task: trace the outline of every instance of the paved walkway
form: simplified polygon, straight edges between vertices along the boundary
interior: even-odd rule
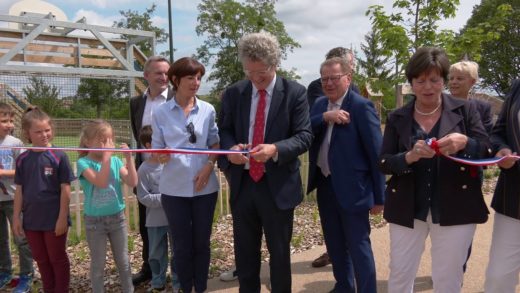
[[[332,275],[331,266],[317,269],[311,267],[310,262],[326,250],[321,246],[292,256],[293,292],[319,293],[324,292],[328,292],[334,287],[334,280]],[[489,250],[492,232],[493,218],[494,211],[491,211],[490,219],[487,223],[477,226],[477,230],[474,238],[472,254],[468,264],[468,268],[465,275],[464,284],[462,292],[483,292],[485,272],[487,266]],[[377,272],[378,292],[387,292],[387,281],[389,273],[388,267],[389,259],[389,235],[388,226],[373,230],[371,236],[372,244],[375,256]],[[428,239],[416,280],[415,292],[433,292],[431,280],[431,267],[430,244]],[[228,282],[222,282],[215,278],[208,281],[208,286],[209,292],[238,292],[238,281]],[[263,263],[261,275],[262,287],[262,292],[268,292],[265,284],[268,278],[268,266]],[[489,204],[490,198],[486,198]]]

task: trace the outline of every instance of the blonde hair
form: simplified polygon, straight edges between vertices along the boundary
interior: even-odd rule
[[[29,135],[29,131],[32,125],[35,120],[40,121],[47,121],[51,128],[52,130],[54,127],[53,122],[48,114],[41,110],[37,107],[31,107],[27,108],[21,119],[21,124],[22,132],[25,138],[28,143],[32,143],[32,142]]]
[[[86,125],[82,129],[80,136],[80,140],[79,145],[80,148],[88,148],[88,143],[95,139],[103,136],[108,130],[112,130],[112,126],[106,121],[101,119],[96,119],[94,120],[88,121]],[[83,157],[88,155],[88,151],[80,151],[79,157]]]
[[[478,72],[479,67],[477,63],[472,61],[461,61],[451,65],[449,71],[451,73],[454,71],[470,74],[468,75],[476,81],[479,79]]]

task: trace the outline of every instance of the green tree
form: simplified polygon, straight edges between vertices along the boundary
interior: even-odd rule
[[[146,9],[142,14],[137,11],[131,9],[125,11],[121,10],[119,12],[122,17],[118,22],[114,22],[113,26],[119,28],[123,28],[139,30],[148,31],[154,32],[156,37],[156,42],[159,44],[165,43],[168,39],[168,35],[164,29],[153,25],[152,18],[154,14],[157,7],[155,3],[151,7]],[[146,41],[137,42],[137,45],[142,52],[147,56],[150,56],[156,54],[152,50],[152,44]]]
[[[386,108],[393,108],[395,103],[393,96],[394,91],[393,86],[396,81],[396,76],[390,67],[391,63],[390,57],[384,55],[380,42],[380,35],[374,30],[373,30],[364,36],[365,41],[361,45],[361,50],[366,59],[358,59],[358,65],[359,69],[355,76],[359,76],[359,85],[365,85],[370,82],[370,86],[374,91],[381,92],[384,94],[383,105]]]
[[[498,95],[504,97],[510,87],[510,80],[520,77],[520,1],[494,0],[484,0],[474,8],[472,15],[460,33],[455,39],[453,47],[456,52],[460,55],[464,54],[480,64],[479,74],[482,79],[481,85],[492,89],[496,91]]]
[[[112,115],[116,112],[117,107],[121,107],[120,103],[116,108],[114,105],[118,100],[123,99],[126,101],[126,108],[128,108],[128,95],[129,91],[128,86],[128,82],[124,80],[96,79],[87,78],[81,79],[77,94],[78,98],[82,99],[89,105],[95,108],[96,118],[101,118],[110,119],[117,118]],[[123,118],[128,119],[128,115]]]
[[[61,108],[61,100],[59,99],[60,89],[55,85],[47,84],[41,77],[31,76],[29,79],[29,85],[23,88],[23,92],[29,102],[30,103],[39,107],[48,114],[53,117],[57,117]]]
[[[301,46],[290,37],[286,31],[283,23],[276,18],[276,12],[274,8],[275,0],[248,0],[241,2],[230,0],[203,0],[199,5],[198,24],[196,28],[197,35],[206,37],[203,45],[197,49],[197,58],[206,65],[211,64],[214,70],[208,76],[208,81],[214,81],[215,85],[212,90],[212,95],[218,95],[224,88],[233,83],[244,78],[241,64],[238,58],[238,42],[243,35],[264,30],[274,34],[280,43],[283,59],[294,49]],[[289,70],[279,69],[277,74],[294,79],[299,79],[293,69]]]
[[[454,17],[460,0],[395,0],[392,7],[397,11],[390,14],[386,14],[383,6],[379,5],[370,6],[366,13],[371,19],[373,31],[380,36],[382,52],[385,56],[395,58],[395,68],[397,73],[401,74],[411,54],[418,48],[424,46],[439,46],[444,47],[445,36],[451,34],[447,32],[438,33],[438,24],[440,20]]]

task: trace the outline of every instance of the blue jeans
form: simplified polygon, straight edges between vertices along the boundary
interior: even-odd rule
[[[13,201],[0,201],[0,273],[5,273],[12,274],[12,269],[11,254],[9,244],[9,239],[8,226],[10,222],[12,225],[13,209]],[[33,274],[33,258],[27,241],[25,237],[18,237],[13,235],[15,243],[18,249],[20,266],[20,275],[26,275]]]
[[[152,274],[151,284],[152,288],[163,288],[166,284],[166,273],[168,266],[168,243],[170,238],[169,235],[169,226],[160,226],[158,227],[149,227],[147,228],[149,244],[149,258],[148,260]],[[173,254],[171,260],[172,283],[175,285],[178,281],[178,278],[173,265]]]
[[[97,293],[104,292],[104,273],[106,257],[106,249],[107,239],[109,240],[114,259],[119,273],[120,282],[122,287],[122,292],[129,293],[134,292],[134,288],[132,283],[131,268],[129,263],[128,244],[128,233],[125,219],[124,210],[114,215],[94,217],[90,216],[85,216],[85,226],[87,242],[89,247],[91,260],[90,269],[91,284],[93,293]]]

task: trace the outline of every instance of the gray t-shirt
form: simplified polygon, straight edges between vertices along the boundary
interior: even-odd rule
[[[138,200],[146,207],[146,227],[155,227],[168,226],[168,222],[161,203],[161,194],[159,191],[159,181],[163,168],[163,164],[153,163],[148,160],[141,164],[138,170],[138,177],[137,194]]]
[[[14,199],[15,184],[14,183],[14,176],[0,176],[0,201],[10,201]],[[0,169],[15,170],[15,163],[16,159],[21,152],[21,150],[17,149],[0,149]],[[17,138],[10,135],[7,135],[4,139],[0,140],[0,146],[10,147],[14,146],[18,147],[23,146],[22,141]]]

